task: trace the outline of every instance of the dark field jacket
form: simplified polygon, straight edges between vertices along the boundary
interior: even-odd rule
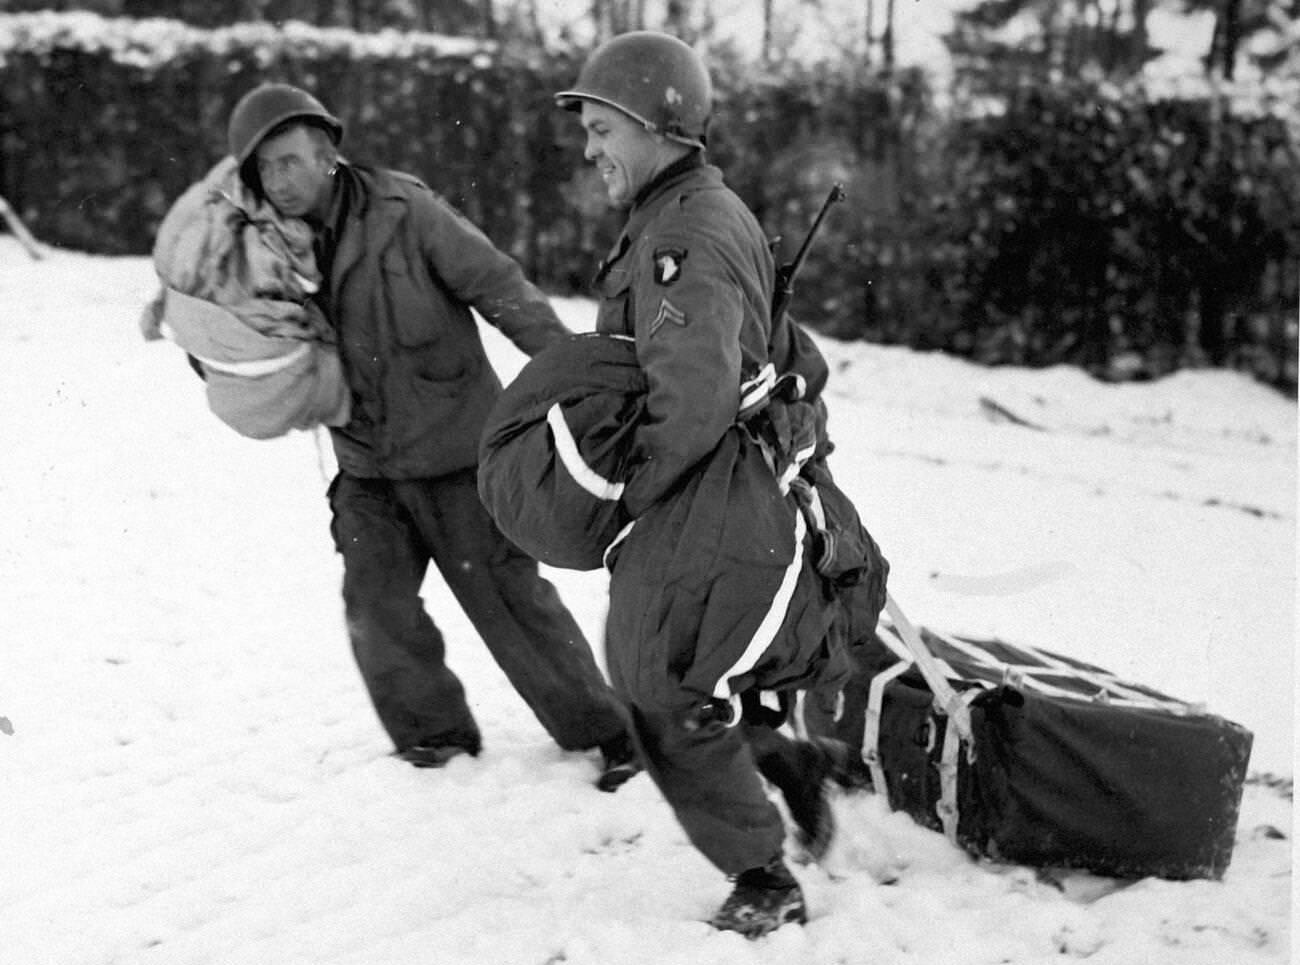
[[[417,179],[396,172],[341,165],[341,175],[350,178],[352,196],[329,274],[327,315],[337,330],[345,374],[353,395],[352,420],[331,432],[340,468],[354,476],[404,479],[441,476],[474,465],[483,424],[502,387],[488,361],[471,308],[530,356],[569,334],[542,293],[525,279],[519,265],[446,202]]]
[[[646,419],[647,384],[632,339],[597,334],[572,337],[537,354],[505,391],[488,422],[479,463],[479,493],[502,531],[532,556],[556,566],[587,570],[606,565],[611,573],[606,649],[616,690],[641,705],[676,710],[710,699],[727,699],[746,690],[834,689],[847,673],[844,633],[832,632],[846,617],[836,583],[852,568],[854,580],[871,578],[869,633],[883,600],[884,565],[848,502],[822,467],[809,467],[809,478],[833,512],[828,523],[842,552],[828,564],[826,529],[819,529],[799,487],[783,492],[769,456],[747,426],[733,425],[692,471],[634,520],[621,497],[635,470],[636,435]],[[776,448],[792,449],[815,433],[815,406],[773,404],[773,423],[788,428]]]

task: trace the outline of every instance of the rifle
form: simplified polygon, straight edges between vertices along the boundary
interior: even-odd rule
[[[831,206],[846,197],[842,184],[836,183],[831,189],[816,216],[793,261],[777,268],[771,316],[773,323],[778,322],[787,310],[792,299],[794,279],[802,267],[814,239]]]
[[[771,399],[783,398],[789,401],[803,397],[807,389],[804,375],[793,372],[777,374],[770,361],[759,373],[742,382],[741,401],[737,418],[741,424],[763,409]],[[793,261],[777,268],[771,310],[771,324],[774,331],[786,312],[792,298],[794,279],[802,267],[814,239],[831,206],[846,197],[842,184],[836,183],[824,201]],[[774,249],[779,238],[771,243]]]

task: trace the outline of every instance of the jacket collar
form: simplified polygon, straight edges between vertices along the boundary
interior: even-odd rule
[[[704,162],[702,151],[695,151],[666,168],[639,192],[622,231],[607,255],[600,263],[592,283],[597,288],[614,265],[623,257],[650,221],[659,213],[665,202],[678,195],[687,184],[697,187],[721,187],[723,182],[721,170]]]
[[[339,160],[332,182],[331,192],[324,217],[320,221],[308,214],[307,219],[312,228],[315,238],[315,251],[319,268],[327,279],[332,277],[338,246],[349,210],[353,206],[357,193],[352,183],[352,177],[344,164]]]
[[[633,241],[662,206],[662,202],[678,192],[686,182],[698,181],[705,185],[721,184],[723,178],[719,169],[706,163],[702,151],[694,151],[666,168],[637,193],[622,235]]]
[[[406,199],[392,182],[381,173],[339,162],[339,186],[336,193],[348,191],[348,201],[343,216],[343,223],[337,226],[338,245],[331,272],[331,290],[336,295],[348,273],[368,250],[376,253],[382,251],[394,233],[406,210]]]
[[[689,171],[705,166],[703,152],[696,150],[685,155],[665,168],[638,191],[633,201],[633,208],[639,206],[658,192],[661,186],[676,179],[681,175]]]

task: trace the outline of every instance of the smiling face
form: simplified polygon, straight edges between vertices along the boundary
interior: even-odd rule
[[[332,143],[325,132],[314,126],[298,124],[266,137],[258,146],[256,152],[256,166],[263,194],[280,214],[291,217],[313,216],[320,218],[328,208],[333,186],[332,169],[336,159]]]
[[[691,149],[645,130],[644,126],[619,110],[594,101],[583,101],[581,107],[581,122],[586,135],[585,158],[594,163],[604,182],[611,202],[617,206],[629,206],[640,190],[665,168],[687,153]]]

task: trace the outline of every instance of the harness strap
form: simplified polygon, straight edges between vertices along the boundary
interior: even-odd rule
[[[635,524],[636,520],[632,520],[625,525],[611,541],[602,554],[602,563],[608,570],[610,563],[610,557],[615,548],[623,542],[631,533]]]
[[[868,702],[865,717],[861,754],[863,760],[871,771],[873,786],[876,792],[888,800],[887,781],[879,751],[879,739],[882,714],[883,697],[886,686],[911,667],[910,661],[903,661],[875,675],[869,685]]]
[[[958,801],[959,756],[963,743],[967,748],[968,759],[973,759],[974,748],[969,739],[969,735],[963,736],[954,725],[955,717],[950,716],[945,732],[941,758],[938,768],[940,776],[940,798],[935,807],[948,840],[956,844],[960,816]],[[968,704],[980,694],[980,689],[972,689],[959,698],[968,717],[969,713]]]
[[[736,421],[742,423],[765,407],[777,382],[775,366],[768,361],[755,376],[742,382],[740,399]]]
[[[836,558],[836,535],[829,527],[819,489],[805,478],[796,474],[789,480],[789,490],[795,494],[800,511],[806,516],[809,527],[820,537],[814,543],[821,548],[813,564],[819,573],[826,574]],[[814,450],[807,450],[807,455],[799,464],[800,468],[812,454]]]
[[[782,581],[770,603],[761,623],[742,654],[735,664],[719,678],[712,692],[712,696],[718,699],[727,699],[730,695],[729,679],[742,675],[754,667],[774,640],[784,620],[795,591],[803,562],[802,545],[806,530],[806,526],[802,514],[795,513],[794,555],[786,569]]]
[[[968,702],[963,700],[952,685],[916,629],[911,623],[891,595],[886,594],[886,610],[915,661],[918,668],[934,696],[935,707],[941,713],[947,715],[962,740],[971,741],[972,731]]]
[[[272,374],[288,368],[311,351],[311,342],[302,342],[288,353],[272,358],[239,362],[218,361],[190,352],[203,366],[222,373],[250,378]]]

